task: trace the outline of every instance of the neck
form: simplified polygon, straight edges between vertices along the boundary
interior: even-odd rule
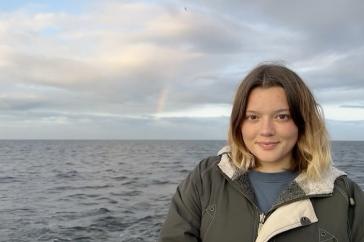
[[[270,164],[270,165],[265,164],[263,165],[259,165],[253,169],[255,170],[255,171],[267,173],[276,173],[290,170],[290,165],[286,165],[286,166]]]

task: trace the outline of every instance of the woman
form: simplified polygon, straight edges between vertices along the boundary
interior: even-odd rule
[[[194,241],[213,242],[259,242],[272,241],[276,242],[347,241],[364,242],[364,194],[358,185],[347,178],[345,173],[332,166],[327,133],[319,107],[309,89],[297,74],[284,66],[272,64],[259,65],[249,73],[239,86],[235,98],[231,115],[228,143],[217,155],[203,160],[178,187],[172,200],[168,216],[161,230],[160,242],[190,242]]]

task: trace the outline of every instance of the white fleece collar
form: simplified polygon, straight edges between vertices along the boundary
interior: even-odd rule
[[[306,174],[302,173],[294,179],[297,183],[305,193],[306,195],[323,194],[329,194],[333,192],[334,187],[334,183],[337,178],[344,175],[348,175],[346,173],[340,170],[335,167],[331,166],[323,175],[322,173],[321,179],[315,181],[307,177]]]

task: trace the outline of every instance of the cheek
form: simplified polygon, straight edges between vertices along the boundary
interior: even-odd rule
[[[298,129],[294,123],[291,124],[285,127],[282,131],[282,136],[294,143],[296,143],[298,138]]]
[[[241,134],[244,140],[249,136],[249,128],[248,130],[247,125],[243,124],[241,127]]]
[[[253,127],[249,125],[245,124],[246,125],[242,125],[241,129],[241,133],[243,138],[244,143],[247,145],[255,138],[255,131]]]

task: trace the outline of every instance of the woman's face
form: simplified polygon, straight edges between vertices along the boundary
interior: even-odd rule
[[[257,87],[251,91],[248,100],[246,111],[246,115],[241,128],[243,139],[247,148],[254,156],[259,165],[255,170],[266,172],[276,172],[291,168],[292,150],[296,143],[298,138],[298,129],[290,115],[287,99],[284,89],[280,87],[273,87],[265,88]]]

